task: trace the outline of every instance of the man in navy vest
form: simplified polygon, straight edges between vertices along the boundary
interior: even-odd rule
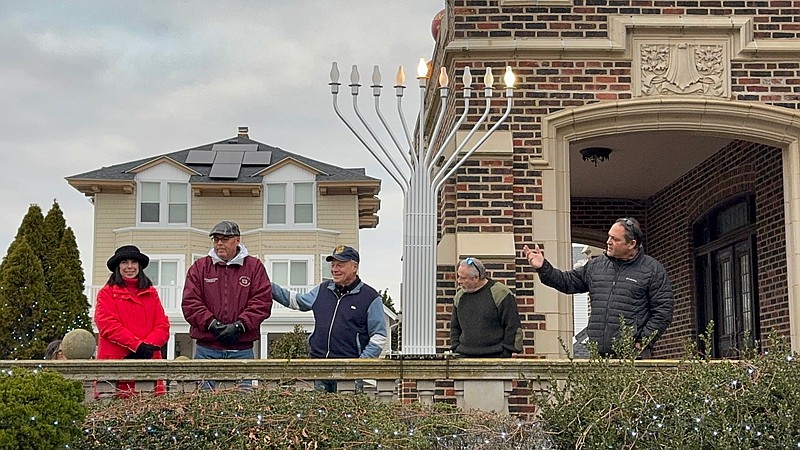
[[[309,292],[302,294],[287,290],[273,282],[273,299],[287,307],[302,311],[312,311],[315,319],[315,328],[309,340],[311,358],[375,358],[379,357],[387,338],[382,299],[376,290],[363,282],[358,275],[360,259],[359,253],[351,247],[339,245],[326,259],[331,265],[332,280],[326,280]],[[337,392],[337,380],[316,380],[315,387],[320,390],[330,392]],[[356,390],[363,389],[363,382],[356,380]]]

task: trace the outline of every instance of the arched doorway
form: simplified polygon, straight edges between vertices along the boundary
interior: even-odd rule
[[[787,269],[785,279],[787,293],[782,301],[788,310],[788,324],[776,324],[789,330],[794,350],[800,348],[798,321],[800,317],[800,306],[796,301],[799,277],[795,270],[800,264],[800,248],[796,245],[800,237],[800,148],[797,143],[800,136],[800,116],[791,110],[758,104],[702,98],[648,98],[623,101],[598,103],[584,107],[561,111],[544,118],[542,134],[543,149],[542,158],[530,162],[555,180],[544,185],[543,193],[555,206],[554,210],[543,212],[548,221],[555,224],[555,254],[550,254],[557,267],[566,267],[573,237],[572,221],[570,217],[573,196],[570,187],[570,153],[576,150],[576,144],[628,133],[663,133],[672,136],[692,135],[755,142],[780,149],[780,176],[783,182],[784,209],[782,229],[785,235],[785,245],[782,251]],[[681,297],[678,301],[683,303],[678,320],[690,320],[708,305],[698,300],[699,294],[695,293]],[[618,183],[629,182],[648,183],[647,174],[623,171],[615,174]],[[686,232],[688,245],[680,250],[690,260],[695,254],[690,228]],[[697,285],[695,278],[699,270],[679,281]],[[749,316],[745,307],[739,307],[740,324]],[[734,246],[730,257],[743,255]],[[650,230],[658,230],[658,224],[648,224]],[[717,254],[721,261],[725,258],[723,253]],[[755,289],[745,295],[755,295]]]

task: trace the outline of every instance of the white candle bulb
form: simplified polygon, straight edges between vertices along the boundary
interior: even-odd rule
[[[466,66],[464,70],[463,81],[465,89],[466,88],[471,88],[472,81],[472,77],[470,67]]]
[[[485,74],[484,79],[484,83],[486,88],[492,88],[494,83],[494,77],[492,73],[492,68],[488,67]]]
[[[427,78],[428,76],[428,68],[424,58],[420,58],[420,61],[418,65],[418,78]]]
[[[504,75],[504,84],[505,82],[507,88],[513,88],[515,83],[516,78],[510,66],[506,66],[506,71]]]
[[[375,65],[373,71],[372,77],[372,81],[373,85],[377,85],[376,86],[381,84],[381,76],[378,65]]]
[[[332,62],[332,67],[330,73],[331,82],[334,83],[338,83],[340,75],[338,68],[337,62]]]
[[[442,67],[440,71],[439,79],[439,83],[441,87],[447,87],[449,82],[449,78],[444,67]]]
[[[400,65],[397,72],[396,77],[396,85],[400,86],[404,85],[405,81],[405,77],[404,70],[402,65]]]

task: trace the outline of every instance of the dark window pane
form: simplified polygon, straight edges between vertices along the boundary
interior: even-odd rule
[[[160,208],[158,203],[141,203],[141,222],[146,223],[159,223]]]

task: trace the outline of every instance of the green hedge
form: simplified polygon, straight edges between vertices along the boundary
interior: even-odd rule
[[[632,347],[633,339],[629,332],[617,348],[622,360],[599,359],[595,353],[587,365],[574,364],[565,385],[553,392],[540,394],[541,414],[546,431],[551,433],[558,449],[617,449],[624,448],[647,449],[779,449],[800,448],[800,365],[786,342],[774,336],[769,339],[764,352],[746,351],[743,360],[713,360],[699,356],[694,345],[687,345],[687,355],[676,368],[643,368],[633,355],[618,349]],[[708,349],[710,344],[709,334],[705,337]]]
[[[81,437],[83,424],[86,416],[86,410],[82,403],[84,399],[84,389],[80,382],[71,381],[54,372],[44,371],[30,371],[22,369],[0,370],[0,449],[6,450],[67,448]]]
[[[208,448],[233,449],[440,449],[447,448],[478,449],[527,449],[540,448],[545,439],[540,431],[511,417],[497,414],[466,413],[448,404],[422,405],[418,403],[407,405],[396,402],[381,402],[361,394],[332,394],[286,389],[256,389],[251,392],[233,390],[171,395],[144,399],[98,401],[93,404],[86,424],[84,449],[204,449]]]

